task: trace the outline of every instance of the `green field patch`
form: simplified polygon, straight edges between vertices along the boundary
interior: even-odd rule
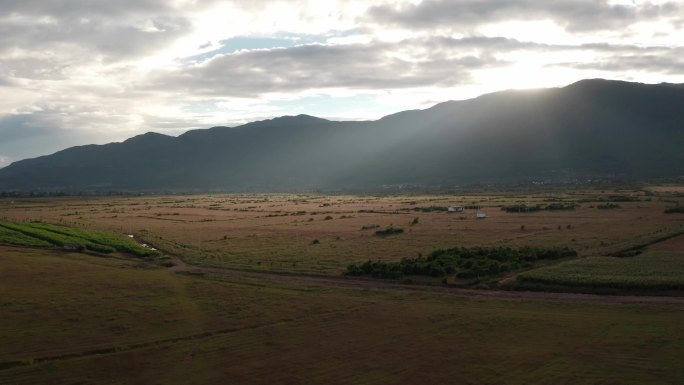
[[[43,223],[32,223],[35,228],[41,229],[55,233],[82,239],[94,244],[101,245],[115,249],[116,251],[130,253],[138,256],[145,257],[158,256],[158,252],[142,246],[131,239],[122,237],[117,235],[104,233],[95,231],[78,229],[74,228]]]
[[[20,223],[0,221],[0,228],[6,232],[7,243],[29,246],[46,247],[53,245],[62,247],[67,244],[78,244],[89,250],[104,253],[109,253],[117,251],[129,253],[143,257],[158,256],[158,251],[145,248],[130,239],[110,234],[43,223]]]
[[[602,288],[636,290],[684,290],[684,258],[681,254],[662,252],[649,252],[633,257],[626,258],[608,257],[589,257],[537,269],[522,273],[518,277],[518,282],[524,283],[580,287]]]
[[[30,246],[35,247],[47,247],[51,246],[51,243],[40,239],[29,236],[17,231],[4,227],[0,225],[0,243],[10,244],[15,245]]]

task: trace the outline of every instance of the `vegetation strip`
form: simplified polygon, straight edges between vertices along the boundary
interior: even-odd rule
[[[116,251],[128,253],[141,257],[152,257],[160,255],[157,251],[142,246],[130,239],[100,232],[85,230],[38,222],[24,223],[0,221],[0,242],[18,245],[45,247],[53,245],[64,247],[69,247],[76,250],[82,247],[92,251],[104,253],[111,253]]]
[[[531,267],[539,260],[547,260],[576,257],[577,253],[573,250],[566,247],[562,248],[545,248],[523,247],[515,249],[508,247],[475,247],[469,248],[457,248],[435,250],[426,257],[420,255],[414,258],[404,258],[398,262],[373,261],[369,260],[360,265],[352,264],[348,266],[345,275],[356,276],[370,276],[375,278],[396,279],[406,276],[417,275],[436,277],[443,277],[454,275],[459,278],[469,279],[496,275],[513,270]]]
[[[551,290],[557,290],[563,287],[584,288],[590,288],[594,292],[604,291],[612,289],[619,293],[623,291],[662,293],[669,290],[677,292],[684,289],[684,276],[682,272],[684,265],[680,257],[669,253],[647,253],[630,258],[602,257],[589,257],[525,272],[518,276],[518,283],[525,289],[533,289],[535,284],[548,285],[552,286]],[[544,289],[543,286],[537,289]]]
[[[620,250],[610,254],[609,255],[617,257],[625,257],[634,256],[639,254],[647,247],[679,236],[684,234],[684,230],[680,230],[654,239],[625,249]]]

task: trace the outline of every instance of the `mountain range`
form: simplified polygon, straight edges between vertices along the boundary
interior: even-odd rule
[[[205,191],[250,192],[376,189],[382,186],[451,186],[490,183],[564,182],[609,179],[636,180],[681,177],[684,173],[684,86],[675,84],[646,84],[595,79],[581,81],[562,88],[497,92],[469,100],[440,103],[429,109],[405,111],[373,121],[331,121],[306,115],[288,116],[231,127],[218,127],[189,131],[177,137],[148,133],[117,143],[73,147],[51,155],[15,162],[0,170],[0,191],[163,191],[196,192]]]

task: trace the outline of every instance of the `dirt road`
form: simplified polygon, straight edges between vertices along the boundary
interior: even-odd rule
[[[436,286],[413,284],[404,284],[379,280],[352,277],[318,276],[297,274],[250,271],[219,267],[205,267],[189,264],[177,256],[167,254],[175,264],[169,270],[198,274],[218,274],[227,276],[244,277],[266,280],[276,282],[371,289],[440,292],[463,296],[481,298],[492,298],[516,300],[531,300],[554,301],[586,302],[612,304],[671,304],[684,305],[684,297],[599,295],[572,293],[541,292],[519,291],[491,290],[468,289],[444,286]]]

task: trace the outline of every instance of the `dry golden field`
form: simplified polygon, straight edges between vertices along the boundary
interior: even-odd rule
[[[368,259],[392,261],[441,248],[461,246],[569,246],[583,255],[599,255],[649,241],[681,229],[684,224],[684,215],[662,213],[665,209],[684,201],[681,193],[671,189],[654,190],[594,190],[483,192],[460,195],[349,196],[343,195],[227,195],[56,198],[48,199],[5,199],[0,201],[0,218],[23,221],[34,220],[135,235],[168,252],[176,254],[193,263],[244,269],[334,275],[338,275],[351,263],[359,263]],[[578,203],[580,208],[569,211],[542,211],[526,213],[506,213],[500,207],[515,204],[546,205],[553,203]],[[449,213],[442,211],[423,212],[418,209],[434,206],[445,207],[451,205],[478,206],[489,216],[483,220],[476,220],[476,209],[467,209],[462,213]],[[596,207],[616,197],[635,199],[628,202],[615,202],[621,207],[602,211]],[[402,234],[379,238],[374,232],[391,226],[405,230]]]

